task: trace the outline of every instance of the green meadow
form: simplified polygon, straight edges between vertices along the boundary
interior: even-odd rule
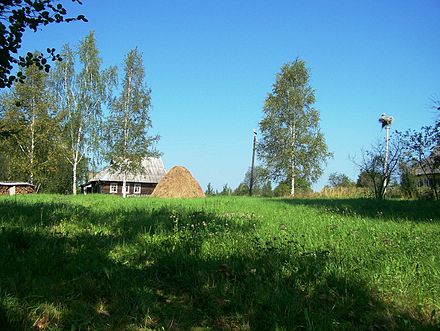
[[[435,330],[440,328],[440,206],[438,202],[424,201],[378,201],[366,199],[272,199],[241,197],[211,197],[203,199],[174,200],[146,198],[123,198],[103,195],[85,196],[31,195],[0,198],[0,330],[301,330]]]

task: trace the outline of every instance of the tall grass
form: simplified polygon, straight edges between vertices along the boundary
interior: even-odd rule
[[[336,187],[334,188],[326,186],[319,192],[315,193],[315,198],[345,198],[343,199],[352,198],[350,199],[357,198],[370,198],[374,197],[374,193],[371,189],[365,188],[361,188],[353,186],[351,187]]]
[[[0,329],[77,330],[320,330],[438,329],[440,325],[438,314],[440,306],[440,249],[438,243],[440,231],[439,203],[425,201],[377,201],[365,199],[305,199],[301,200],[236,197],[215,197],[203,199],[167,200],[149,198],[127,199],[101,195],[72,197],[36,195],[0,198]]]

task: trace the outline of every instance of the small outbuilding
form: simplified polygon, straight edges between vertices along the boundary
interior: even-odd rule
[[[151,194],[159,181],[165,176],[166,172],[161,157],[147,157],[142,160],[142,170],[138,173],[134,174],[126,174],[126,194],[134,196],[147,195]],[[84,194],[99,193],[122,195],[123,177],[122,173],[112,171],[111,167],[108,166],[94,176],[85,184],[81,185],[81,189]]]
[[[26,182],[0,182],[0,195],[6,195],[27,194],[34,193],[36,192],[36,188],[33,184]]]

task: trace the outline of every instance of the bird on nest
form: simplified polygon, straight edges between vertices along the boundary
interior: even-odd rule
[[[393,118],[392,116],[389,116],[384,113],[380,116],[379,121],[382,125],[382,129],[383,128],[387,126],[392,124]]]

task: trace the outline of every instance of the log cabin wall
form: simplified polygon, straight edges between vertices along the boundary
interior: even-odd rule
[[[156,183],[144,183],[142,184],[141,185],[141,195],[151,195],[154,189],[157,185]]]
[[[134,185],[139,183],[128,182],[127,184],[130,185],[130,190],[128,194],[127,195],[139,196],[140,195],[150,195],[153,191],[157,184],[158,183],[141,183],[141,193],[139,194],[134,194]],[[117,183],[117,193],[111,193],[113,194],[122,195],[122,182],[100,182],[99,184],[99,188],[97,191],[100,193],[110,194],[110,184],[113,183]]]
[[[110,183],[108,182],[102,182],[100,183],[99,184],[99,192],[101,193],[105,193],[109,194],[110,192]]]

